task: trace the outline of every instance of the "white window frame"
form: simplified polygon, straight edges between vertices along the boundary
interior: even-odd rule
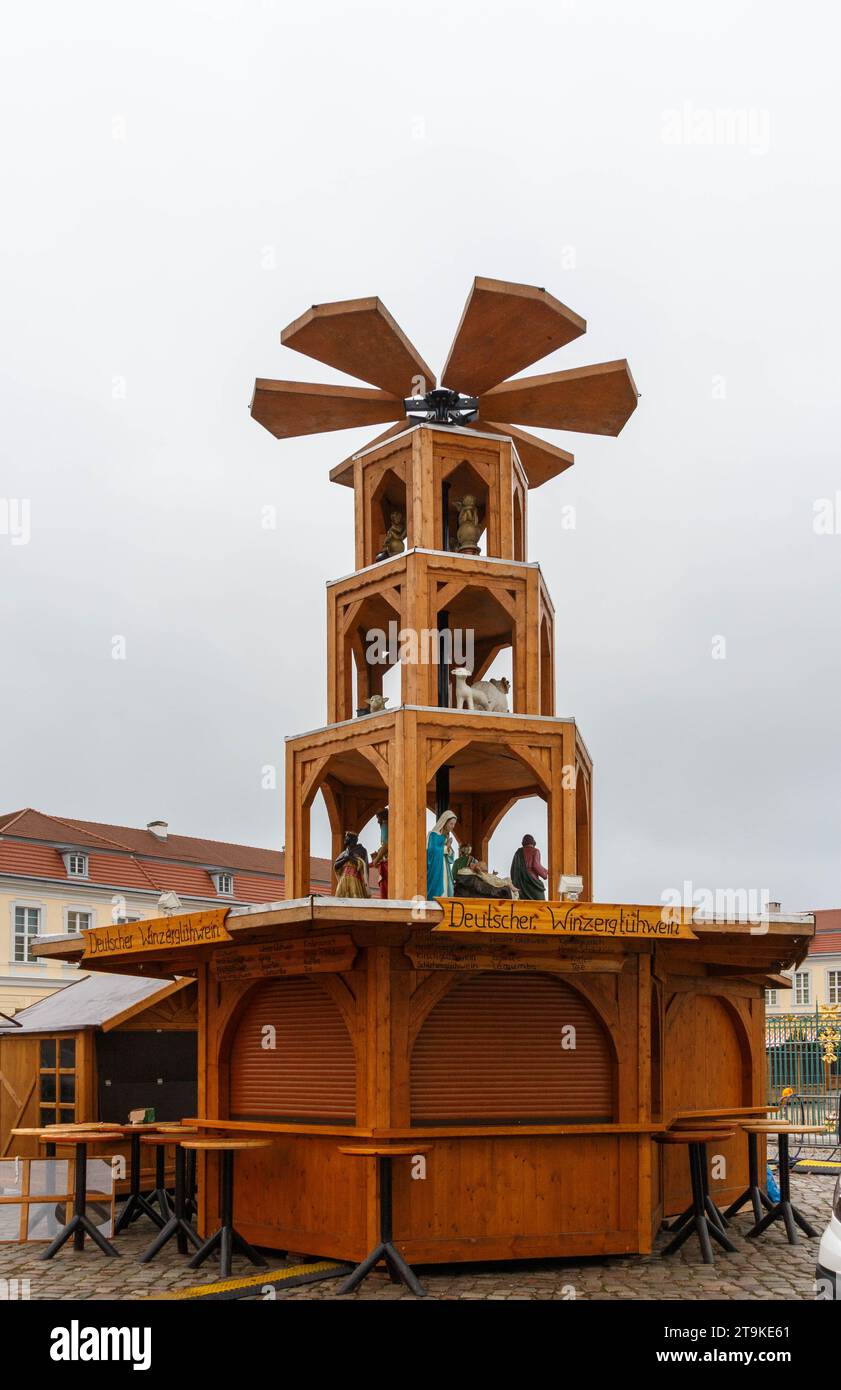
[[[770,989],[770,988],[765,991],[766,997],[766,1007],[776,1007],[778,1003],[778,991],[776,988]]]
[[[795,1006],[806,1006],[811,1004],[811,970],[799,970],[794,973],[793,980],[794,995],[793,1002]]]
[[[80,851],[66,851],[62,856],[65,866],[68,878],[79,879],[87,879],[89,876],[89,856],[86,852]],[[81,860],[83,867],[81,870],[75,869],[71,866],[74,860]]]
[[[227,871],[218,871],[212,875],[217,894],[224,897],[230,897],[234,896],[234,874]],[[230,886],[224,887],[225,882]]]
[[[827,1003],[831,1005],[841,1003],[841,969],[827,969]]]
[[[69,921],[69,917],[71,913],[86,913],[90,919],[89,924],[89,928],[95,928],[97,924],[97,917],[96,910],[89,906],[72,904],[74,905],[66,905],[63,910],[64,930],[64,935],[79,935],[82,929],[78,928],[71,928]]]
[[[16,916],[19,909],[25,911],[35,911],[38,915],[38,928],[34,935],[36,937],[43,934],[43,930],[45,918],[45,904],[36,900],[16,899],[10,903],[10,927],[11,937],[9,961],[13,965],[44,965],[44,960],[31,956],[29,952],[29,944],[33,938],[24,930],[24,960],[17,959],[16,946],[19,934],[16,923]]]

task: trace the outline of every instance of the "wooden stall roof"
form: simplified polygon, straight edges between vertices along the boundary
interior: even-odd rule
[[[120,972],[146,977],[146,986],[153,989],[152,977],[167,979],[190,971],[216,951],[292,929],[316,932],[320,929],[389,927],[426,933],[442,920],[442,910],[436,902],[416,900],[347,899],[318,894],[274,903],[206,912],[186,913],[131,925],[138,936],[117,937],[101,948],[105,935],[114,929],[127,934],[129,929],[98,928],[81,938],[77,934],[35,941],[36,956],[81,962],[86,970]],[[593,947],[609,944],[627,949],[667,950],[686,961],[688,969],[705,968],[720,973],[766,979],[802,962],[814,935],[814,917],[810,914],[770,914],[760,923],[695,913],[691,926],[697,940],[592,942]],[[149,929],[166,937],[165,944],[148,945]],[[96,937],[96,953],[86,953],[86,937]],[[50,1003],[48,999],[30,1007],[29,1013]],[[678,964],[673,954],[671,968]]]
[[[188,978],[166,982],[159,979],[142,979],[123,974],[96,973],[57,988],[56,992],[19,1011],[11,1021],[0,1017],[0,1035],[16,1035],[67,1032],[76,1032],[86,1029],[101,1029],[108,1031],[136,1013],[151,1007],[195,982]]]

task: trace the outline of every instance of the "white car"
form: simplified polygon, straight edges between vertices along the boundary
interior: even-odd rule
[[[841,1176],[836,1181],[833,1197],[832,1210],[830,1221],[821,1238],[816,1272],[817,1298],[841,1301]]]

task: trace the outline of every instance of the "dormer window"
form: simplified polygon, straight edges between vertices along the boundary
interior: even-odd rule
[[[234,889],[234,882],[232,874],[225,872],[215,872],[212,876],[217,894],[221,896],[232,896]]]
[[[68,877],[73,878],[88,878],[89,870],[89,862],[88,855],[80,852],[65,852],[62,856]]]

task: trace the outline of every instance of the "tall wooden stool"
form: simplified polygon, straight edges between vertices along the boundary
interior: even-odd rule
[[[87,1146],[105,1143],[119,1143],[122,1137],[119,1133],[107,1134],[100,1130],[94,1131],[75,1130],[66,1135],[63,1142],[73,1145],[75,1150],[75,1191],[73,1216],[39,1257],[43,1260],[51,1259],[72,1235],[75,1251],[84,1250],[85,1235],[89,1236],[104,1254],[118,1257],[119,1251],[101,1233],[86,1214],[87,1168]],[[50,1140],[50,1134],[55,1131],[40,1134],[43,1142],[62,1142],[61,1138]]]
[[[704,1128],[696,1130],[673,1130],[652,1135],[655,1142],[664,1145],[685,1145],[688,1149],[692,1197],[692,1214],[661,1253],[665,1256],[675,1253],[694,1232],[698,1238],[704,1263],[710,1264],[714,1263],[710,1236],[727,1251],[733,1253],[736,1248],[714,1218],[710,1217],[705,1198],[705,1178],[702,1151],[706,1143],[731,1138],[735,1130],[712,1130]]]
[[[376,1162],[379,1193],[379,1243],[340,1285],[337,1291],[340,1295],[352,1292],[380,1260],[385,1260],[392,1282],[402,1282],[418,1297],[426,1297],[426,1291],[393,1243],[392,1214],[392,1162],[394,1158],[421,1155],[429,1152],[429,1146],[394,1146],[370,1144],[354,1146],[339,1146],[339,1152],[350,1156],[374,1158]]]
[[[196,1152],[192,1150],[186,1152],[185,1165],[185,1181],[184,1212],[185,1218],[188,1222],[198,1215],[198,1205],[196,1199]],[[158,1133],[176,1133],[186,1137],[192,1134],[198,1136],[199,1132],[196,1127],[182,1125],[177,1122],[158,1125]]]
[[[172,1146],[175,1152],[175,1174],[174,1203],[168,1220],[141,1258],[140,1263],[149,1263],[171,1239],[175,1237],[179,1254],[188,1253],[187,1241],[191,1242],[196,1249],[201,1249],[201,1239],[190,1223],[187,1215],[186,1192],[186,1152],[180,1141],[198,1133],[195,1129],[174,1127],[163,1130],[157,1134],[144,1137],[141,1145],[156,1148],[156,1167],[159,1156],[163,1167],[166,1148]]]
[[[166,1155],[166,1149],[172,1145],[173,1141],[164,1138],[162,1142],[158,1142],[158,1134],[141,1135],[141,1153],[145,1149],[154,1151],[155,1169],[155,1187],[148,1199],[150,1205],[157,1208],[164,1222],[168,1222],[172,1213],[172,1206],[166,1187],[165,1165]]]
[[[741,1126],[746,1132],[748,1144],[749,1178],[747,1187],[741,1194],[726,1210],[724,1216],[729,1219],[736,1215],[747,1202],[751,1203],[755,1223],[759,1223],[763,1214],[763,1206],[768,1212],[774,1206],[759,1179],[758,1143],[759,1132],[751,1127],[751,1122],[742,1122]]]
[[[722,1213],[714,1201],[709,1190],[707,1148],[707,1144],[703,1143],[698,1146],[702,1179],[705,1210],[709,1218],[723,1231],[728,1226],[727,1213]],[[721,1136],[723,1131],[728,1131],[723,1137],[730,1137],[736,1122],[718,1119],[706,1120],[700,1123],[697,1119],[676,1118],[670,1126],[670,1131],[680,1132],[702,1128]],[[673,1220],[667,1229],[677,1233],[694,1215],[694,1206],[692,1201],[682,1214]]]
[[[142,1215],[147,1216],[160,1230],[166,1222],[141,1192],[141,1139],[144,1134],[154,1133],[158,1127],[155,1123],[147,1124],[118,1126],[121,1136],[130,1140],[130,1188],[129,1195],[118,1216],[115,1226],[115,1234],[119,1234],[129,1223]]]
[[[787,1124],[779,1120],[747,1121],[742,1126],[748,1133],[756,1136],[774,1134],[778,1135],[780,1201],[771,1207],[746,1234],[750,1237],[759,1236],[775,1222],[781,1219],[784,1224],[789,1244],[794,1245],[799,1244],[795,1226],[799,1226],[807,1236],[814,1237],[819,1234],[800,1211],[792,1204],[790,1196],[789,1141],[790,1134],[825,1134],[825,1128],[821,1126],[806,1126],[795,1123]]]
[[[188,1263],[188,1268],[198,1268],[218,1246],[220,1254],[220,1274],[223,1279],[230,1277],[232,1256],[235,1251],[249,1259],[251,1263],[259,1267],[266,1267],[267,1263],[236,1230],[233,1225],[234,1159],[236,1152],[271,1147],[271,1141],[266,1139],[222,1138],[216,1139],[186,1139],[181,1142],[184,1149],[219,1153],[221,1157],[221,1224],[218,1230],[204,1242]]]

